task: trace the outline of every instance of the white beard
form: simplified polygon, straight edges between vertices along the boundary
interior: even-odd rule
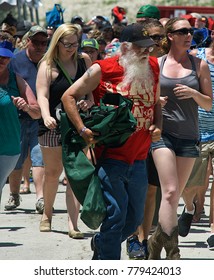
[[[133,50],[129,50],[126,54],[122,55],[120,59],[120,62],[124,69],[123,89],[124,88],[126,88],[132,85],[132,87],[138,88],[143,86],[144,87],[146,91],[151,88],[151,87],[154,83],[152,72],[149,64],[147,55],[136,54]]]

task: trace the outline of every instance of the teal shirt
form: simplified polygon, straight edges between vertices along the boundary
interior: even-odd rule
[[[6,155],[10,156],[20,154],[20,123],[18,115],[18,111],[12,101],[11,96],[17,97],[20,96],[19,90],[16,81],[16,77],[14,73],[10,71],[8,84],[4,86],[0,85],[0,155]]]

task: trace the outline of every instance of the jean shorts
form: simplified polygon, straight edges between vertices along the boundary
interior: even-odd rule
[[[200,150],[199,146],[199,142],[198,140],[190,139],[180,139],[172,136],[172,135],[165,133],[163,134],[162,135],[160,141],[157,142],[153,142],[151,147],[152,149],[153,150],[161,148],[168,148],[174,151],[175,155],[181,157],[186,157],[195,158],[199,157]]]
[[[38,142],[38,122],[37,120],[25,119],[20,119],[21,127],[21,154],[15,168],[15,170],[21,169],[23,165],[25,160],[27,158],[29,151],[32,164],[32,167],[42,167],[44,166],[42,154],[40,146]]]

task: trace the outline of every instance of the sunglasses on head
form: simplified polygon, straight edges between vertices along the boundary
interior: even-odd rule
[[[186,35],[190,34],[193,35],[194,31],[195,30],[191,28],[187,29],[189,28],[182,28],[180,29],[179,29],[169,32],[173,34],[173,33],[177,33],[179,35]]]

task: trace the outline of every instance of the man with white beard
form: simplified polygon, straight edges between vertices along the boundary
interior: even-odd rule
[[[92,259],[97,260],[113,260],[120,259],[121,255],[121,244],[128,236],[134,232],[143,219],[144,205],[148,184],[147,180],[146,159],[151,142],[160,140],[162,121],[161,108],[159,100],[159,67],[156,58],[148,56],[153,49],[154,41],[150,39],[142,29],[142,25],[135,23],[124,28],[120,38],[121,44],[120,50],[116,56],[102,60],[96,61],[79,80],[74,83],[63,95],[62,100],[65,110],[70,120],[72,121],[80,135],[84,138],[85,142],[90,145],[96,142],[94,138],[96,133],[85,127],[76,108],[76,101],[83,97],[86,91],[93,91],[95,103],[97,105],[106,92],[114,94],[118,93],[127,98],[131,99],[133,102],[132,114],[137,118],[137,129],[128,139],[125,144],[117,148],[107,148],[102,159],[98,173],[102,186],[103,195],[107,206],[107,214],[100,228],[100,232],[95,234],[92,239],[91,246],[94,253]],[[105,147],[96,146],[95,151],[98,159]]]

